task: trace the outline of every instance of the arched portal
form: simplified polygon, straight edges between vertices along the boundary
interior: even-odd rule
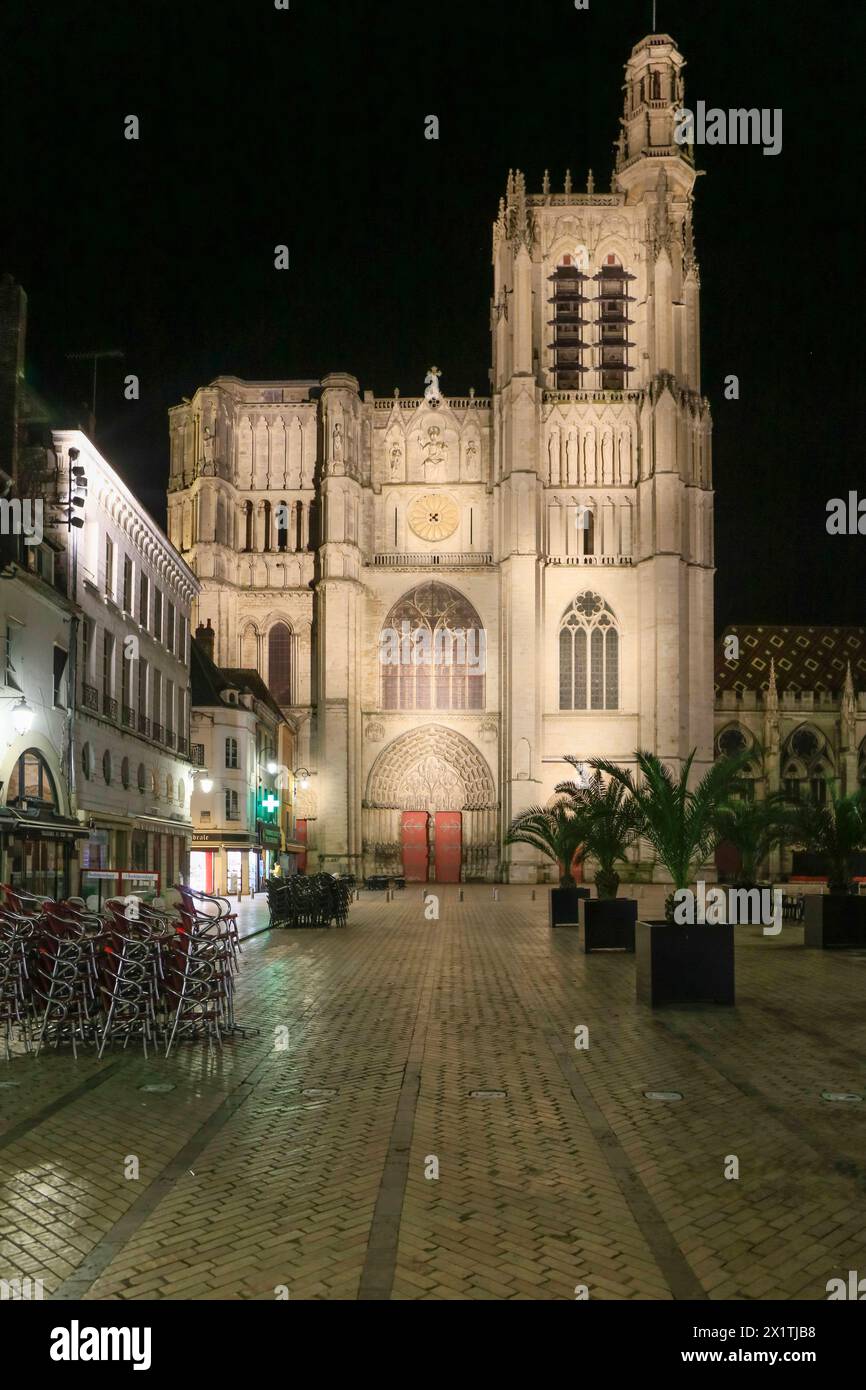
[[[426,725],[397,737],[380,753],[370,770],[364,807],[364,853],[368,873],[402,873],[412,880],[443,882],[495,878],[498,837],[498,809],[493,775],[484,757],[465,736],[440,725]]]

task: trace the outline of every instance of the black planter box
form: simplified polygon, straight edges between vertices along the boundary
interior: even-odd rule
[[[804,944],[808,947],[820,949],[866,948],[866,897],[851,895],[834,895],[810,894],[805,896],[804,933]]]
[[[680,925],[664,922],[638,921],[635,933],[636,961],[636,1001],[653,1006],[713,1003],[727,1005],[735,1004],[734,925],[710,924]]]
[[[583,887],[576,887],[571,889],[556,888],[550,889],[549,900],[549,924],[551,928],[573,925],[578,925],[578,905],[581,899],[590,897],[590,889]]]
[[[579,915],[585,953],[601,950],[622,950],[633,953],[635,949],[635,926],[637,918],[637,904],[635,900],[622,898],[606,899],[583,898],[579,904]]]

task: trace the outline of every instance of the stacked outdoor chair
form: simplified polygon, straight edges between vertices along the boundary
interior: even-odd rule
[[[180,915],[182,924],[176,935],[167,960],[165,988],[173,1004],[166,1050],[167,1055],[177,1038],[205,1037],[210,1050],[215,1042],[220,1048],[225,1035],[248,1032],[236,1022],[234,1011],[234,979],[241,950],[236,918],[227,899],[198,892],[178,884],[181,901]]]
[[[14,1032],[20,1036],[28,1053],[32,1045],[32,988],[30,974],[33,962],[35,922],[33,918],[0,908],[0,1027],[3,1031],[4,1051],[7,1059],[11,1058],[11,1043]]]
[[[343,928],[346,924],[351,893],[349,884],[328,874],[318,874],[313,876],[295,875],[286,880],[272,879],[268,881],[267,890],[271,926],[295,928],[329,928],[333,925]]]
[[[97,949],[100,943],[100,919],[61,904],[47,904],[38,927],[33,988],[41,1013],[35,1048],[37,1055],[44,1043],[71,1044],[74,1057],[79,1044],[96,1042],[99,1034]]]
[[[182,887],[177,912],[158,910],[135,897],[107,900],[100,914],[88,911],[81,898],[58,903],[0,884],[0,1030],[6,1059],[11,1059],[13,1039],[38,1054],[43,1047],[70,1045],[75,1056],[81,1044],[95,1045],[99,1056],[116,1045],[141,1044],[146,1057],[150,1048],[163,1044],[167,1053],[181,1039],[203,1039],[211,1050],[230,1034],[247,1032],[235,1023],[234,990],[240,947],[236,917],[227,901]]]

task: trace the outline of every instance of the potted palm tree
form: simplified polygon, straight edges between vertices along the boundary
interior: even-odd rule
[[[579,917],[585,951],[618,949],[633,953],[638,903],[632,899],[619,899],[617,895],[620,879],[616,866],[626,862],[628,851],[639,835],[636,803],[623,784],[613,779],[606,781],[598,770],[587,778],[580,761],[570,756],[565,759],[579,770],[582,779],[560,783],[555,789],[558,794],[567,796],[585,826],[583,856],[596,864],[595,882],[597,898],[585,897],[579,902]]]
[[[688,786],[696,749],[684,760],[678,776],[654,754],[639,749],[635,755],[640,780],[630,770],[604,759],[592,759],[590,765],[621,784],[633,800],[639,834],[650,842],[657,860],[672,879],[673,890],[666,900],[664,920],[638,921],[635,932],[637,1000],[651,1005],[705,1003],[734,1004],[735,1000],[733,925],[726,923],[677,924],[674,917],[675,895],[690,886],[700,866],[707,861],[718,841],[718,811],[739,787],[738,779],[748,759],[744,753],[715,762],[694,787]]]
[[[835,784],[828,783],[829,801],[823,806],[810,801],[797,804],[793,808],[797,827],[794,842],[820,855],[829,867],[828,894],[809,894],[805,900],[804,939],[806,947],[824,948],[866,947],[866,899],[853,893],[850,868],[852,857],[866,845],[866,794],[863,790],[844,796],[838,794]]]
[[[572,863],[581,860],[585,826],[575,808],[567,800],[560,800],[549,807],[531,806],[514,817],[505,838],[505,843],[527,843],[558,864],[560,876],[559,888],[550,889],[549,902],[550,927],[578,924],[578,902],[582,896],[589,896],[589,889],[576,887],[572,872]]]
[[[736,887],[751,889],[757,885],[761,865],[765,863],[773,849],[794,839],[798,829],[797,813],[781,794],[776,794],[761,800],[735,797],[719,808],[716,823],[720,842],[727,842],[739,853],[740,868],[736,878]]]

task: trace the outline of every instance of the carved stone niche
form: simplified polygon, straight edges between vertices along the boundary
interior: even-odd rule
[[[368,742],[380,742],[384,739],[385,733],[385,729],[382,723],[373,721],[367,725],[365,731],[365,737]]]
[[[478,727],[477,736],[480,742],[488,744],[494,743],[497,739],[498,735],[498,727],[496,721],[492,720],[484,720]]]

